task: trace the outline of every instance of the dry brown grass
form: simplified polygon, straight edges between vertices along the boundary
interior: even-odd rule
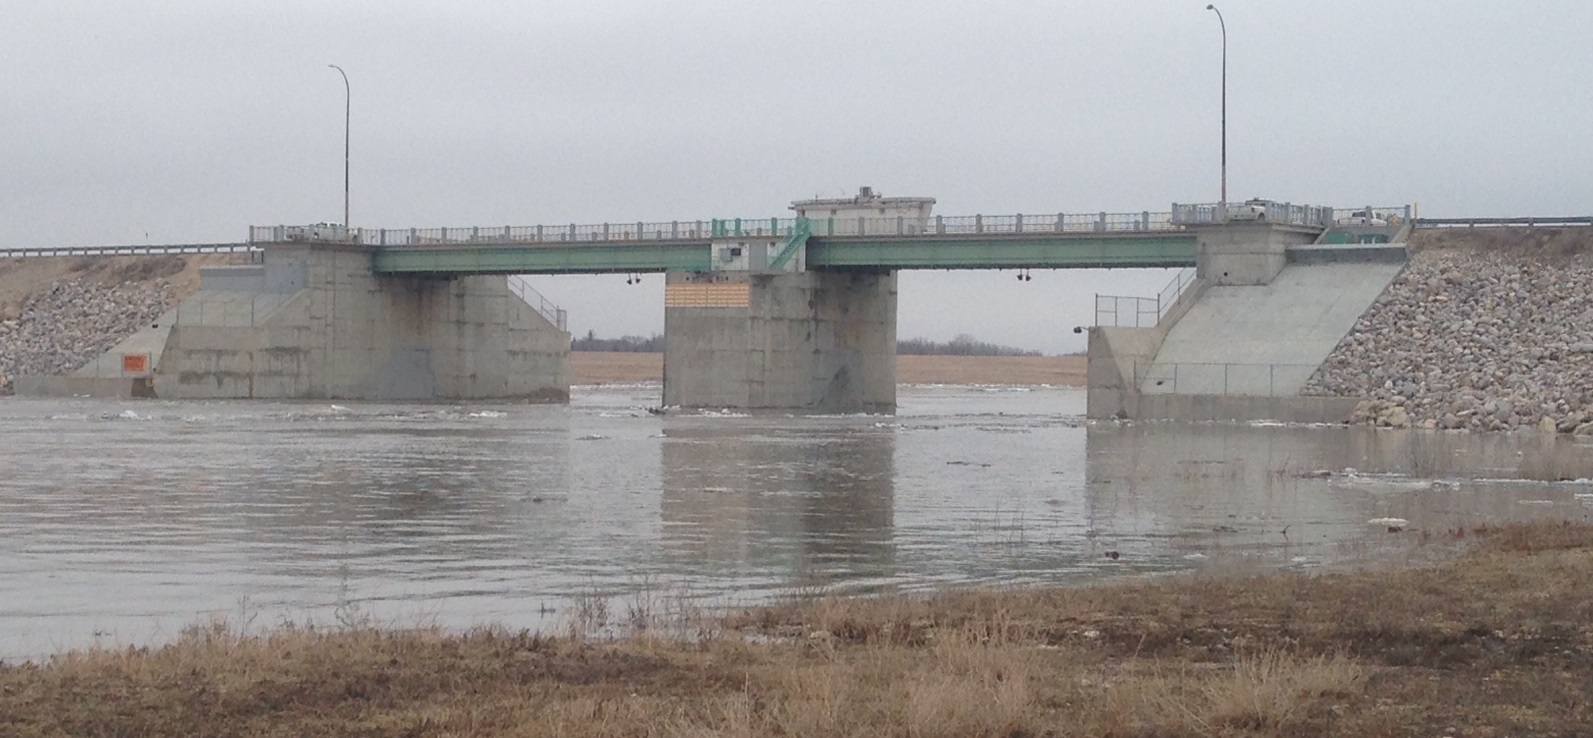
[[[1593,229],[1585,227],[1521,227],[1443,228],[1416,229],[1409,238],[1409,245],[1413,251],[1444,250],[1448,249],[1533,257],[1565,257],[1593,254]]]
[[[909,384],[955,384],[1084,386],[1086,359],[1082,356],[1044,357],[1027,356],[1003,357],[920,356],[898,356],[897,365],[898,382]],[[576,384],[627,384],[662,381],[663,354],[609,352],[571,352],[572,382]]]
[[[571,380],[573,384],[633,384],[645,382],[662,382],[663,353],[571,351],[570,358]]]
[[[1593,723],[1593,594],[1593,526],[1541,524],[1466,532],[1476,549],[1438,566],[1407,570],[1249,577],[1180,577],[1083,588],[956,592],[937,596],[852,599],[810,598],[729,615],[693,639],[657,638],[648,614],[669,609],[651,599],[627,608],[633,635],[606,642],[486,629],[451,635],[435,630],[285,628],[261,637],[243,637],[222,624],[192,629],[166,648],[75,651],[41,666],[0,666],[0,736],[860,736],[1433,736],[1580,735]]]
[[[956,384],[1085,386],[1086,357],[1082,356],[1047,357],[1043,356],[972,357],[956,356],[924,356],[902,355],[897,358],[898,382],[910,384]]]

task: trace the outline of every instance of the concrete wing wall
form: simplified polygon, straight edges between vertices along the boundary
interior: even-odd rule
[[[570,337],[509,289],[504,276],[475,276],[425,284],[424,310],[426,315],[427,339],[439,396],[460,399],[517,398],[562,402],[568,402]]]

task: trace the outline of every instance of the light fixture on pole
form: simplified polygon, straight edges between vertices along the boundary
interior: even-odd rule
[[[350,228],[349,215],[349,168],[351,91],[346,73],[340,66],[333,64],[327,65],[337,70],[342,76],[345,83],[345,155],[344,200],[344,212],[343,227]]]
[[[1225,205],[1227,201],[1227,179],[1226,174],[1227,152],[1226,119],[1226,68],[1227,46],[1225,21],[1219,9],[1213,4],[1207,4],[1207,9],[1215,12],[1218,18],[1222,33],[1221,110],[1221,193],[1220,202]]]

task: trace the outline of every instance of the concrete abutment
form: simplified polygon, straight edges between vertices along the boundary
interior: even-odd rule
[[[162,399],[518,400],[566,402],[569,389],[569,335],[508,288],[504,276],[476,276],[439,278],[377,275],[371,269],[371,249],[352,244],[288,243],[264,246],[262,264],[203,270],[200,292],[77,373],[63,377],[31,377],[19,382],[19,393],[127,396],[135,386]]]
[[[1196,287],[1151,327],[1097,326],[1089,329],[1086,414],[1092,418],[1155,419],[1181,421],[1231,421],[1340,422],[1350,417],[1358,398],[1302,396],[1299,391],[1361,315],[1402,269],[1406,252],[1402,245],[1314,252],[1302,260],[1296,252],[1309,249],[1324,229],[1259,220],[1190,226],[1197,236]]]

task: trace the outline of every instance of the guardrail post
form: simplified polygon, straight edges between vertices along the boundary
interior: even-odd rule
[[[640,221],[637,221],[636,236],[639,239],[645,238],[644,229],[644,223]]]
[[[1102,232],[1107,231],[1106,213],[1103,211],[1098,214],[1098,219],[1096,225],[1096,230]]]
[[[1140,225],[1142,230],[1150,231],[1150,214],[1148,210],[1142,211]]]
[[[440,230],[440,240],[444,242],[448,241],[448,228],[443,226]]]
[[[678,221],[671,221],[671,239],[679,239],[679,225]]]
[[[1020,213],[1015,216],[1015,233],[1023,233],[1023,215]]]
[[[905,225],[903,216],[898,216],[896,226],[896,232],[898,236],[903,235],[904,233],[904,225]]]
[[[412,227],[409,231],[409,244],[413,245],[417,243],[418,239],[418,230]]]
[[[543,226],[538,224],[535,228],[535,240],[540,241],[544,240]]]
[[[576,232],[576,225],[572,223],[568,225],[566,241],[574,241]]]
[[[975,233],[983,233],[982,215],[976,213],[975,220]]]
[[[945,232],[943,220],[943,216],[939,215],[935,215],[936,231],[937,234],[944,234]]]
[[[505,241],[512,240],[512,227],[505,224],[503,231],[503,237]]]
[[[379,230],[379,235],[378,239],[379,245],[385,246],[387,243],[387,229],[383,228]]]

